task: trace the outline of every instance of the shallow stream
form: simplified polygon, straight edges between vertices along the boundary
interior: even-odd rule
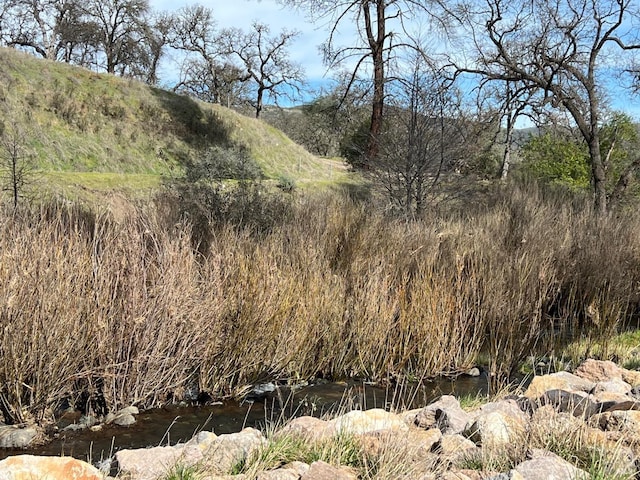
[[[270,423],[277,424],[295,416],[308,415],[318,416],[355,409],[386,408],[416,408],[424,406],[443,394],[453,394],[457,396],[487,394],[487,378],[483,375],[479,377],[462,376],[455,380],[441,379],[416,386],[388,388],[353,382],[318,384],[295,389],[281,387],[251,401],[229,401],[200,406],[172,406],[144,411],[136,416],[138,422],[130,427],[105,426],[99,431],[62,432],[62,428],[79,419],[75,417],[62,418],[59,422],[60,433],[48,444],[25,450],[0,450],[0,458],[20,454],[71,456],[95,463],[110,457],[117,451],[122,449],[174,444],[188,440],[200,430],[212,431],[218,434],[238,432],[244,427],[263,428]]]

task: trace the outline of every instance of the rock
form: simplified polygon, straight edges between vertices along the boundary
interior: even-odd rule
[[[117,415],[113,422],[116,425],[121,426],[123,427],[132,425],[136,423],[136,420],[134,416],[130,414],[120,414],[122,415]]]
[[[592,382],[596,383],[609,381],[615,379],[622,379],[622,371],[623,369],[611,361],[606,361],[590,359],[586,359],[575,371],[575,375]]]
[[[181,459],[183,446],[166,446],[164,447],[156,447],[144,449],[127,449],[116,452],[115,457],[118,469],[120,474],[128,475],[136,480],[153,480],[167,475]]]
[[[523,462],[516,466],[514,474],[510,472],[510,475],[519,474],[523,480],[585,480],[589,478],[589,473],[579,469],[556,455],[550,454],[536,458]]]
[[[387,430],[392,430],[407,431],[409,428],[401,417],[381,409],[371,409],[366,411],[361,411],[357,410],[349,412],[328,422],[327,428],[331,429],[337,434],[343,433],[360,434],[371,432]]]
[[[15,426],[0,425],[0,448],[26,448],[34,439],[38,433],[36,429],[31,427],[23,428]]]
[[[237,433],[219,435],[208,447],[203,453],[203,457],[202,461],[205,466],[212,469],[217,472],[224,473],[230,471],[234,465],[246,459],[266,443],[266,441],[261,432],[252,428],[246,428]]]
[[[552,405],[556,411],[570,413],[577,417],[587,418],[596,413],[599,413],[599,406],[587,393],[580,391],[574,392],[557,389],[547,391],[535,402],[540,405]]]
[[[550,390],[580,391],[588,393],[591,392],[595,385],[595,382],[580,377],[567,372],[563,371],[547,375],[535,376],[524,394],[525,397],[534,400],[539,398]]]
[[[618,431],[629,432],[637,435],[640,430],[640,411],[632,410],[617,410],[613,411],[609,411],[597,416],[597,422],[601,429],[608,431]]]
[[[480,368],[474,367],[464,372],[464,375],[472,377],[479,377],[481,374]]]
[[[604,392],[616,394],[626,395],[630,393],[632,389],[631,385],[620,378],[615,378],[605,381],[601,381],[597,382],[594,388],[592,393],[596,395]]]
[[[318,440],[333,435],[334,431],[334,425],[329,425],[329,422],[310,416],[303,416],[291,420],[284,426],[280,429],[279,434],[291,434],[304,437],[311,440]]]
[[[472,441],[481,444],[483,448],[492,450],[506,446],[510,444],[519,444],[529,428],[529,417],[521,411],[515,400],[505,400],[498,402],[492,402],[481,407],[478,411],[475,419],[468,422],[464,429],[463,435]]]
[[[433,451],[445,457],[448,457],[473,454],[478,450],[473,442],[459,434],[452,434],[450,435],[443,435],[439,442],[433,446]]]
[[[299,480],[301,476],[297,470],[284,467],[273,470],[262,472],[257,475],[256,480]]]
[[[467,423],[471,418],[468,413],[461,408],[458,400],[452,396],[444,395],[439,400],[420,410],[415,416],[414,423],[418,427],[427,429],[435,427],[439,428],[443,434],[450,434],[461,433]]]
[[[135,424],[136,421],[134,415],[139,414],[139,409],[134,406],[130,406],[122,409],[115,413],[111,413],[106,416],[105,423],[110,424],[112,423],[119,426],[129,426]]]
[[[357,480],[358,477],[349,468],[340,468],[332,466],[322,461],[316,461],[311,464],[308,471],[303,474],[300,478],[300,480]]]
[[[33,480],[37,479],[56,480],[102,480],[104,477],[99,470],[87,463],[79,460],[68,457],[41,457],[30,455],[20,455],[6,458],[5,460],[0,461],[0,479],[5,480]]]

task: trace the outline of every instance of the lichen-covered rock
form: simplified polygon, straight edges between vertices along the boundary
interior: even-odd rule
[[[27,455],[20,455],[6,458],[5,460],[0,461],[0,479],[5,480],[34,480],[38,479],[55,480],[101,480],[104,478],[100,471],[88,463],[69,457],[50,457]]]

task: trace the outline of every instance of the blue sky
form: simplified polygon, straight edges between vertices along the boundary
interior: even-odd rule
[[[211,9],[216,20],[218,28],[237,27],[248,31],[252,23],[256,20],[269,26],[273,35],[284,29],[301,31],[301,34],[289,50],[293,60],[302,65],[308,79],[317,82],[324,76],[326,71],[318,47],[326,38],[327,34],[326,30],[307,21],[303,12],[298,12],[293,9],[283,7],[274,0],[205,0],[198,2],[183,0],[150,0],[151,7],[156,10],[174,11],[186,5],[199,4]]]

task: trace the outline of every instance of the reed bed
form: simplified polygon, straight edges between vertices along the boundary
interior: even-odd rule
[[[132,403],[147,407],[182,398],[193,386],[214,396],[229,395],[246,384],[265,378],[340,378],[358,376],[380,381],[404,381],[460,372],[475,364],[480,353],[487,357],[493,379],[505,381],[528,355],[548,352],[566,332],[606,336],[635,320],[640,292],[640,219],[632,213],[597,219],[587,207],[574,206],[531,189],[505,188],[483,205],[465,213],[434,214],[428,219],[408,222],[386,217],[370,206],[336,195],[314,195],[291,200],[288,213],[261,231],[228,222],[213,222],[206,228],[207,254],[194,246],[194,226],[166,208],[128,206],[122,215],[82,211],[78,208],[50,205],[18,214],[3,212],[0,219],[0,406],[6,423],[47,422],[59,407],[68,404],[99,415]]]

